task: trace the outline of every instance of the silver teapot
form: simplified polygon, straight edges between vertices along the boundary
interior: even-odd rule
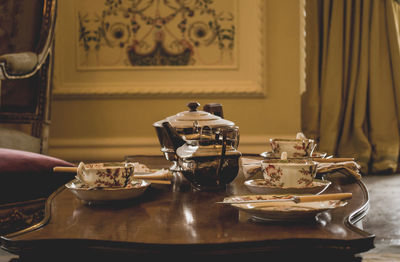
[[[188,141],[192,141],[194,143],[202,138],[202,142],[207,143],[210,145],[217,144],[222,145],[222,137],[220,134],[223,129],[226,134],[225,143],[229,146],[236,149],[238,148],[240,138],[239,129],[234,122],[224,119],[220,113],[220,115],[209,112],[198,110],[200,104],[197,102],[188,102],[188,110],[187,110],[153,123],[157,134],[162,151],[166,159],[172,162],[171,171],[180,171],[177,162],[178,158],[176,152],[178,148],[184,145]],[[173,128],[173,132],[168,132],[167,124]],[[207,142],[206,141],[205,137],[208,137]]]
[[[222,140],[212,141],[213,139],[208,135],[202,136],[202,134],[198,140],[190,140],[176,150],[176,153],[178,161],[178,166],[182,174],[192,185],[195,189],[208,191],[224,189],[227,185],[235,179],[239,170],[239,160],[241,153],[232,145],[227,144],[227,136],[229,128],[216,133],[216,136],[222,137]]]

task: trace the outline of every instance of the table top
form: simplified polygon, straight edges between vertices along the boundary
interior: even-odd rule
[[[17,254],[53,249],[57,250],[77,248],[132,254],[155,253],[161,254],[186,253],[204,255],[262,252],[276,251],[287,248],[342,251],[353,254],[363,252],[373,248],[374,235],[357,228],[354,224],[364,217],[368,209],[369,196],[368,191],[361,180],[357,180],[343,173],[338,172],[330,173],[323,178],[333,182],[324,193],[352,192],[353,196],[346,206],[320,214],[316,220],[296,222],[257,222],[248,215],[228,205],[215,204],[228,196],[251,194],[243,184],[244,177],[240,170],[238,176],[225,190],[215,191],[199,191],[193,189],[185,183],[180,184],[176,181],[170,185],[152,185],[138,198],[108,204],[90,205],[78,199],[66,187],[61,187],[50,196],[46,203],[45,219],[40,223],[28,229],[1,237],[2,248]],[[169,162],[158,156],[139,156],[134,158],[152,168],[169,167]]]

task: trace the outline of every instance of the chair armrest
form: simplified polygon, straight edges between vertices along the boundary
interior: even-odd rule
[[[35,71],[35,70],[38,65],[38,57],[35,53],[31,52],[24,52],[22,53],[13,53],[7,54],[0,56],[0,66],[5,78],[19,77],[23,77],[30,74]]]
[[[39,47],[36,53],[31,52],[15,53],[7,54],[0,56],[0,80],[9,79],[17,79],[28,78],[34,75],[43,65],[52,51],[54,40],[54,35],[57,12],[57,0],[49,0],[45,1],[42,20],[42,28],[46,30],[43,37],[39,43]],[[18,61],[20,59],[23,61]]]

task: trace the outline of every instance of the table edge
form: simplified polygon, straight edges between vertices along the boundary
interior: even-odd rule
[[[361,188],[366,200],[364,204],[344,218],[343,225],[350,230],[359,234],[363,238],[350,240],[335,239],[294,239],[272,240],[259,241],[258,243],[252,242],[251,245],[255,247],[245,247],[250,244],[246,242],[240,243],[239,242],[220,244],[219,250],[207,251],[207,247],[213,244],[160,244],[156,243],[152,244],[128,243],[115,241],[83,239],[51,239],[56,242],[65,241],[70,243],[75,242],[84,242],[87,248],[98,248],[100,243],[105,245],[113,250],[124,250],[128,253],[130,248],[133,253],[135,249],[142,249],[145,247],[168,247],[173,249],[188,246],[192,247],[191,250],[197,250],[201,253],[224,252],[230,248],[243,244],[245,248],[237,248],[236,252],[240,252],[240,250],[262,249],[266,252],[277,249],[273,244],[276,242],[283,243],[297,242],[301,240],[302,246],[306,246],[313,242],[318,243],[324,243],[320,246],[328,247],[333,250],[339,250],[348,252],[359,253],[367,251],[374,248],[374,243],[375,235],[358,228],[355,224],[366,216],[369,206],[370,199],[368,190],[364,183],[360,180],[355,181]],[[66,188],[64,184],[51,194],[46,201],[45,207],[44,218],[38,223],[22,230],[11,233],[0,237],[1,248],[9,252],[16,254],[20,254],[29,243],[37,243],[31,246],[39,247],[46,244],[40,242],[47,242],[49,241],[12,240],[12,238],[31,232],[45,226],[51,220],[51,207],[53,199]],[[318,249],[314,244],[313,249]],[[127,248],[120,248],[125,246]]]

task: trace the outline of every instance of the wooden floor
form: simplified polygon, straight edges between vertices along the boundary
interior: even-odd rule
[[[400,262],[400,174],[396,174],[394,175],[376,175],[364,176],[363,180],[369,190],[370,196],[370,209],[367,214],[367,215],[362,221],[362,225],[363,229],[376,235],[375,245],[377,247],[366,253],[362,254],[363,262],[371,262],[380,261],[391,262],[393,261]]]
[[[400,174],[385,176],[365,176],[363,180],[367,187],[370,194],[370,209],[363,221],[363,225],[365,230],[375,234],[376,236],[376,243],[396,246],[400,246]]]
[[[376,235],[375,243],[376,247],[368,252],[361,254],[362,262],[400,262],[400,174],[393,175],[376,175],[364,176],[363,180],[369,190],[370,196],[370,208],[366,216],[359,225],[361,227],[366,231],[367,231]],[[15,261],[16,256],[8,253],[6,251],[0,250],[0,262],[8,262],[11,260]]]

